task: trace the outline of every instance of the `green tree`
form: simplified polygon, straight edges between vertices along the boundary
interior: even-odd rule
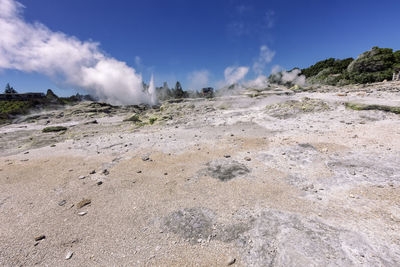
[[[179,81],[177,81],[175,87],[175,92],[174,92],[176,97],[179,98],[183,98],[184,96],[185,95],[181,85]]]
[[[9,84],[8,82],[5,88],[5,94],[16,94],[17,92],[14,88],[9,85]]]

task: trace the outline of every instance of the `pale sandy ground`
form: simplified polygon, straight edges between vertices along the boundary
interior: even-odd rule
[[[161,112],[153,111],[156,116],[167,114],[172,118],[141,127],[122,120],[130,115],[129,111],[118,111],[110,116],[102,113],[68,115],[72,111],[82,108],[87,104],[61,111],[50,112],[33,122],[22,122],[0,127],[0,266],[225,266],[231,263],[235,266],[400,266],[400,115],[378,111],[356,111],[346,109],[342,103],[347,101],[400,105],[399,85],[391,84],[394,90],[384,91],[378,87],[343,89],[329,93],[301,93],[290,96],[264,95],[252,98],[244,95],[224,97],[213,100],[189,100],[175,104],[166,104]],[[310,113],[294,112],[280,119],[264,107],[271,104],[303,99],[303,97],[325,100],[330,109]],[[46,124],[68,126],[67,133],[40,133]],[[90,199],[92,203],[79,209],[76,204],[83,199]],[[232,179],[223,181],[216,178],[221,173]],[[33,240],[38,235],[45,235],[45,239],[38,241]],[[96,118],[99,124],[84,124]],[[83,217],[77,214],[83,211],[88,212]],[[71,251],[73,257],[65,259]],[[106,168],[110,174],[102,174]]]

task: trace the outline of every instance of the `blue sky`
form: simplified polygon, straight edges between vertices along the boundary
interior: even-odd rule
[[[71,0],[65,1],[43,0],[19,0],[25,6],[23,16],[28,23],[40,22],[45,25],[52,31],[74,36],[80,40],[98,42],[102,51],[109,56],[125,62],[143,75],[144,80],[148,81],[153,73],[157,86],[167,80],[171,88],[177,79],[186,87],[196,87],[192,80],[194,76],[206,79],[209,85],[214,86],[224,79],[224,70],[230,66],[248,66],[249,70],[246,79],[252,79],[261,73],[255,73],[253,66],[260,56],[260,47],[265,46],[275,55],[262,66],[262,74],[268,75],[274,65],[279,65],[286,69],[309,66],[319,60],[331,57],[341,58],[354,57],[376,45],[382,47],[400,49],[400,1],[347,0],[329,1],[306,0],[302,1],[217,1],[149,0],[145,1],[109,0]],[[9,81],[18,91],[43,91],[48,88],[53,88],[55,92],[61,95],[68,95],[74,93],[76,88],[44,75],[13,70],[1,70],[0,75],[0,85],[4,86]]]

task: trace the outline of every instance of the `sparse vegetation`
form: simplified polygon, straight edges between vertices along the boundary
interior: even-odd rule
[[[283,119],[294,116],[304,113],[319,112],[326,111],[330,109],[329,105],[325,102],[321,100],[317,99],[311,99],[306,97],[301,99],[301,101],[293,100],[288,101],[267,106],[266,108],[271,116]]]
[[[346,108],[347,108],[360,111],[361,110],[377,110],[394,113],[396,114],[400,114],[400,107],[396,107],[384,105],[375,105],[377,104],[372,105],[356,103],[352,103],[348,102],[349,103],[345,103]]]
[[[124,120],[124,121],[128,121],[136,123],[143,122],[139,119],[139,115],[135,114],[130,117]]]
[[[149,120],[150,125],[152,125],[156,122],[154,121],[157,121],[157,118],[155,117],[151,117]]]

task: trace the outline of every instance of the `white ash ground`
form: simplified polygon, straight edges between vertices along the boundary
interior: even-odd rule
[[[164,103],[160,109],[143,110],[139,107],[112,107],[86,103],[63,110],[48,111],[20,118],[14,123],[0,128],[0,261],[1,266],[62,265],[85,266],[91,265],[156,266],[186,265],[219,266],[231,263],[238,266],[354,266],[397,266],[400,258],[400,115],[378,111],[356,111],[344,108],[343,102],[372,103],[399,106],[400,95],[399,84],[387,83],[364,87],[319,89],[314,92],[295,93],[285,90],[252,92],[209,100],[201,99],[172,103]],[[66,126],[68,131],[60,133],[41,133],[46,126]],[[123,122],[136,112],[143,123]],[[90,204],[76,208],[83,199],[91,200]],[[45,239],[35,241],[41,234]]]

